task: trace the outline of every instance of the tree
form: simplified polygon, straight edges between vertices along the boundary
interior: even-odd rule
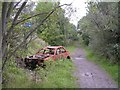
[[[87,35],[87,37],[85,36],[83,40],[86,42],[86,38],[87,39],[89,40],[89,44],[88,44],[90,48],[91,48],[97,53],[100,55],[102,55],[106,57],[111,62],[116,62],[114,63],[118,62],[118,54],[120,47],[120,43],[118,42],[119,34],[118,36],[119,31],[117,25],[118,27],[118,5],[117,3],[107,2],[89,2],[88,5],[88,10],[87,8],[88,12],[87,15],[80,20],[78,24],[78,28],[81,29],[82,35]]]
[[[75,26],[69,22],[68,18],[65,17],[65,11],[61,8],[60,8],[56,10],[41,27],[37,29],[37,32],[40,38],[41,38],[47,42],[51,45],[67,45],[68,38],[69,39],[71,39],[74,31],[75,31],[74,28],[75,30]],[[53,7],[51,6],[56,6],[57,4],[58,3],[44,2],[39,2],[37,6],[36,7],[36,12],[49,12]],[[37,23],[39,23],[39,21],[42,21],[40,20],[46,16],[44,15],[41,16],[43,17],[37,17],[36,20],[37,18]],[[71,38],[69,38],[70,36]]]
[[[40,21],[38,25],[36,25],[28,31],[27,30],[25,37],[24,35],[24,40],[22,37],[20,42],[19,40],[16,46],[13,44],[12,38],[14,37],[18,38],[16,40],[20,37],[16,37],[16,33],[18,32],[18,35],[20,31],[15,30],[15,28],[17,28],[20,23],[22,24],[27,20],[42,14],[41,12],[30,16],[28,18],[28,16],[22,19],[19,17],[22,17],[21,13],[22,13],[27,4],[27,0],[23,0],[25,1],[16,2],[18,3],[12,2],[2,2],[2,9],[1,20],[0,39],[0,43],[1,49],[0,53],[1,57],[0,55],[2,62],[2,68],[3,70],[5,65],[8,59],[9,60],[13,55],[14,57],[14,55],[19,48],[25,44],[28,39],[32,34],[33,33],[35,32],[38,27],[39,29],[39,26],[43,25],[43,24],[49,17],[49,16],[53,14],[56,9],[62,6],[67,5],[69,4],[59,5],[58,5],[51,10],[51,11],[47,13],[45,17]],[[11,49],[13,47],[14,47],[12,51]],[[14,46],[11,47],[11,45],[14,45]]]

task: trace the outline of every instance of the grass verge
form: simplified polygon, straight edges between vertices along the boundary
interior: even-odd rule
[[[120,80],[118,80],[118,65],[110,63],[109,62],[107,59],[101,56],[97,55],[96,54],[92,52],[93,51],[88,48],[84,48],[87,56],[87,59],[92,61],[98,64],[99,66],[100,64],[100,68],[101,67],[106,71],[107,71],[112,78],[119,84],[120,84]]]
[[[4,72],[3,73],[3,81],[2,88],[20,88],[18,87],[23,88],[28,87],[30,83],[30,81],[27,75],[25,70],[21,68],[17,67],[16,68],[16,63],[11,62],[13,63],[11,63],[10,61],[9,65],[6,66],[9,68],[5,68]]]
[[[37,83],[35,79],[34,81],[34,77],[33,75],[32,79],[30,74],[27,70],[17,67],[16,68],[16,64],[13,59],[11,62],[10,60],[9,64],[6,69],[4,73],[3,74],[4,81],[3,88],[77,88],[76,79],[72,74],[74,69],[73,62],[72,64],[71,60],[66,59],[66,60],[48,61],[46,61],[46,69],[41,68],[37,68],[35,71],[37,74],[37,78],[38,76],[40,80],[37,81]],[[67,47],[67,49],[69,52],[73,52],[75,49],[75,47],[71,46],[69,47]],[[30,50],[30,51],[34,51],[31,47]],[[36,46],[35,44],[34,48]],[[31,46],[33,46],[32,44]]]
[[[65,47],[66,49],[67,50],[71,53],[75,51],[76,47],[74,46],[69,46]]]
[[[27,73],[27,70],[16,67],[15,65],[9,66],[9,70],[8,68],[5,74],[4,72],[4,79],[5,77],[7,81],[3,84],[3,87],[6,88],[77,88],[77,85],[75,81],[76,80],[75,77],[72,76],[72,73],[74,69],[72,61],[68,59],[64,60],[50,61],[46,61],[46,67],[45,69],[41,68],[38,68],[35,70],[37,74],[37,77],[41,78],[40,79],[37,83],[36,80],[31,79],[29,73]],[[33,78],[36,76],[31,77]]]
[[[40,83],[36,84],[36,87],[41,88],[76,88],[77,86],[75,82],[75,79],[72,75],[73,69],[74,71],[73,65],[71,61],[72,60],[65,59],[67,60],[60,60],[53,62],[55,61],[47,61],[46,64],[47,65],[46,70],[42,71],[44,72],[44,75],[42,76],[47,76],[42,78],[42,82],[39,84]],[[41,73],[40,69],[38,72],[39,73]]]

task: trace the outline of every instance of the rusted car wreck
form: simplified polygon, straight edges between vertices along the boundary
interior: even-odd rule
[[[48,46],[39,50],[38,51],[35,55],[29,56],[27,56],[24,60],[25,66],[30,68],[31,69],[35,69],[37,65],[38,66],[44,67],[45,65],[44,66],[44,61],[50,60],[51,59],[55,61],[56,60],[58,60],[62,58],[65,59],[70,59],[70,56],[68,51],[62,46]]]

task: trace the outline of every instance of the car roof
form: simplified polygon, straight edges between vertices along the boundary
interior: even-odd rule
[[[62,46],[47,46],[47,48],[60,48],[64,46]]]

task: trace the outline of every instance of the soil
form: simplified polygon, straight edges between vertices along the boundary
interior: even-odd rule
[[[86,59],[86,56],[84,50],[81,48],[77,48],[75,52],[71,55],[72,57],[73,62],[76,67],[76,69],[74,73],[74,75],[77,79],[77,83],[79,84],[80,88],[118,88],[118,86],[114,80],[112,80],[112,78],[108,75],[106,71],[103,70],[103,69],[93,62],[90,62],[92,61]]]

